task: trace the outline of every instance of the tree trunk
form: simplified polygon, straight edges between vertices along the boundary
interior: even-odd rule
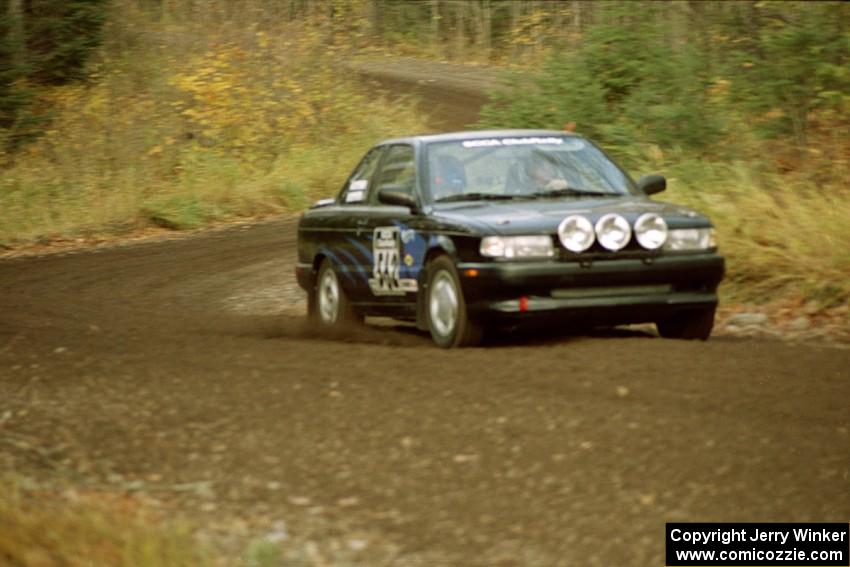
[[[23,13],[23,9],[22,0],[6,0],[0,3],[0,9],[4,9],[8,12],[5,14],[9,19],[10,25],[9,34],[9,38],[18,49],[14,55],[13,62],[19,64],[23,62],[24,56],[24,52],[23,48],[24,42]]]
[[[523,5],[519,2],[511,2],[511,36],[513,39],[513,35],[517,30],[519,26],[519,21],[521,17]],[[512,42],[511,49],[511,59],[516,59],[520,52],[520,48],[516,42]]]
[[[456,54],[459,59],[463,60],[465,56],[465,46],[466,40],[464,27],[465,25],[465,16],[464,12],[466,6],[465,2],[457,2],[455,5],[455,32]]]
[[[492,42],[492,12],[490,0],[482,0],[482,47],[483,45],[485,59],[489,61],[491,56]]]
[[[478,52],[483,55],[485,59],[489,59],[490,51],[490,5],[489,0],[479,0],[470,4],[476,31],[475,43]]]
[[[372,37],[382,44],[383,36],[383,14],[384,4],[383,0],[372,0],[369,5],[369,12],[370,10],[369,18]]]
[[[581,18],[582,6],[582,2],[579,0],[572,0],[572,6],[573,24],[574,30],[577,35],[580,35],[581,31],[582,17]]]
[[[436,49],[440,44],[440,19],[439,0],[430,0],[430,39],[431,47]]]

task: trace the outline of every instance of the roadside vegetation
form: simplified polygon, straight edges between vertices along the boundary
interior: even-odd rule
[[[213,564],[210,555],[203,552],[186,525],[178,524],[144,510],[137,501],[128,496],[104,493],[48,490],[27,485],[19,480],[4,478],[0,483],[0,563],[13,567],[82,567],[86,566],[141,567],[200,567]]]
[[[57,58],[30,51],[26,39],[3,44],[17,66],[0,79],[2,170],[0,177],[0,245],[12,246],[23,243],[121,233],[152,226],[179,229],[195,228],[217,221],[297,210],[336,191],[357,159],[377,139],[425,128],[409,103],[389,103],[369,91],[338,64],[348,45],[329,43],[328,13],[307,2],[292,14],[284,3],[194,2],[149,2],[138,0],[71,2],[99,15],[102,27],[75,60],[87,59],[86,66],[55,80],[44,80],[42,66]],[[6,40],[25,35],[29,16],[15,11],[16,2],[6,2]],[[79,27],[61,1],[37,0],[32,3],[56,17],[55,27]],[[60,50],[68,45],[60,33]]]
[[[429,562],[416,555],[403,555],[397,546],[374,533],[334,528],[307,520],[299,525],[300,533],[290,534],[284,522],[234,520],[230,515],[203,521],[190,517],[175,503],[155,498],[141,489],[130,492],[78,487],[56,480],[41,484],[29,477],[0,476],[0,563],[5,567],[347,567],[358,565],[418,565]]]

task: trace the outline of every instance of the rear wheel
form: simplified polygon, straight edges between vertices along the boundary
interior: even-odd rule
[[[468,317],[465,299],[462,292],[457,271],[449,258],[445,256],[439,256],[430,263],[428,269],[429,276],[426,303],[426,314],[429,331],[435,343],[444,348],[471,346],[478,344],[482,337],[481,327]]]
[[[715,307],[703,309],[684,311],[662,320],[655,322],[660,336],[667,338],[671,338],[693,340],[707,340],[712,332],[715,316]]]
[[[338,276],[329,259],[324,259],[319,270],[316,287],[313,296],[310,300],[310,315],[314,322],[322,329],[339,329],[360,321],[345,293],[340,283]]]

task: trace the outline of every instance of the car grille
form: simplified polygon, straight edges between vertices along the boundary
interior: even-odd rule
[[[551,297],[558,299],[578,299],[598,297],[634,296],[639,295],[655,295],[671,293],[673,290],[673,285],[638,285],[634,286],[621,286],[599,287],[577,288],[559,288],[551,290]]]
[[[564,249],[561,249],[559,256],[559,260],[569,261],[588,262],[621,259],[649,259],[659,257],[662,253],[659,251],[652,251],[641,249],[627,249],[620,251],[614,252],[602,250],[596,251],[594,248],[589,251],[577,254]]]

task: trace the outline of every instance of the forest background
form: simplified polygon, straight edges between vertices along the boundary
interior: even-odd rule
[[[850,188],[850,5],[836,2],[705,2],[437,0],[1,0],[0,23],[0,246],[12,248],[30,243],[126,234],[148,227],[197,228],[214,222],[300,210],[316,199],[334,194],[363,150],[381,138],[425,131],[426,121],[411,98],[389,101],[369,91],[347,65],[357,59],[404,55],[504,70],[508,88],[493,93],[479,126],[572,128],[597,140],[635,174],[662,172],[671,182],[667,199],[693,205],[713,216],[730,263],[726,298],[749,301],[767,297],[839,308],[850,299]]]

